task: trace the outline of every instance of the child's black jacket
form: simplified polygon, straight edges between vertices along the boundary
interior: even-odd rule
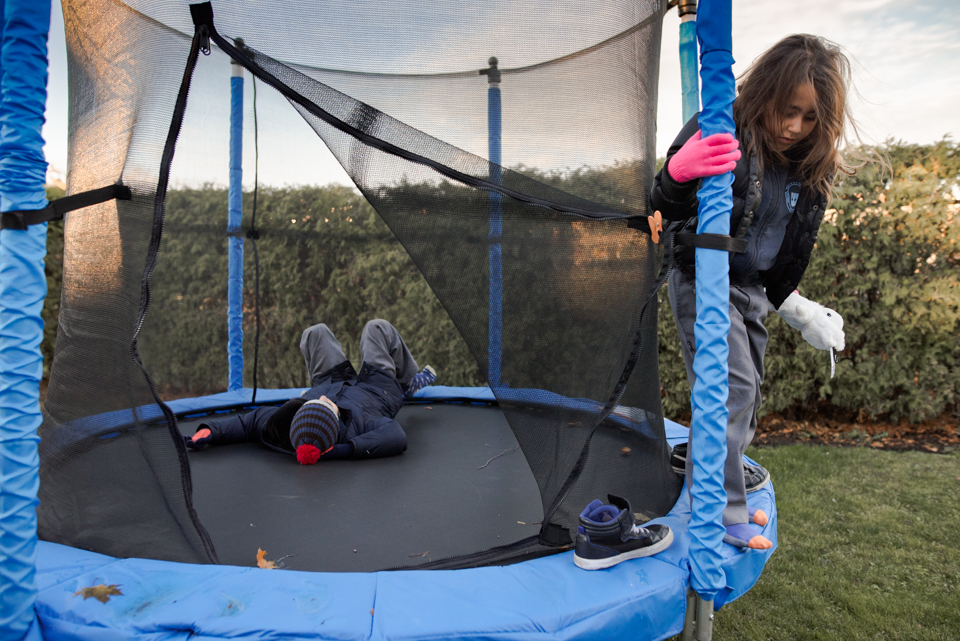
[[[785,231],[785,235],[773,267],[760,273],[761,282],[765,288],[768,299],[777,309],[799,284],[807,268],[829,198],[805,186],[801,191],[796,210]],[[671,222],[669,229],[673,231],[696,232],[698,200],[696,194],[700,186],[699,180],[682,183],[675,182],[666,170],[670,159],[699,128],[697,114],[684,126],[667,152],[667,161],[655,178],[649,201],[650,214],[659,210],[664,219]],[[731,219],[731,236],[741,237],[751,223],[761,197],[761,180],[757,155],[743,153],[734,171],[733,204]],[[678,247],[674,250],[677,268],[693,276],[695,251],[693,247]]]
[[[402,405],[402,390],[396,378],[374,367],[364,365],[359,375],[346,362],[318,379],[315,385],[299,398],[287,402],[284,407],[296,411],[290,406],[325,396],[335,402],[340,410],[340,434],[336,445],[321,460],[374,458],[398,455],[407,449],[406,433],[394,418]],[[269,421],[282,407],[270,406],[225,419],[206,422],[200,426],[211,429],[210,445],[221,445],[250,441],[261,443],[272,449],[291,454],[295,453],[289,438],[289,423],[293,412],[288,411],[283,425]]]

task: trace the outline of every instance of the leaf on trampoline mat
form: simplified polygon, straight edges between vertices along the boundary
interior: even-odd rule
[[[258,548],[257,557],[257,564],[259,568],[266,569],[276,569],[275,561],[269,561],[265,560],[266,551]]]
[[[74,593],[74,596],[82,595],[85,600],[89,598],[94,598],[104,604],[108,602],[111,596],[122,595],[122,593],[118,588],[118,584],[105,585],[101,584],[95,586],[84,588]]]

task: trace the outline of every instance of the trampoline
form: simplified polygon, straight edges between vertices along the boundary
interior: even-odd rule
[[[41,424],[27,404],[10,424],[5,452],[26,485],[3,495],[24,497],[23,519],[4,523],[4,551],[18,548],[1,612],[19,638],[465,638],[666,638],[684,630],[709,638],[709,611],[744,594],[774,550],[743,552],[721,544],[723,432],[726,365],[720,343],[703,348],[707,374],[694,397],[693,434],[662,416],[657,358],[656,297],[668,258],[648,234],[646,202],[655,164],[653,140],[660,25],[666,2],[614,0],[586,9],[555,3],[519,11],[504,1],[482,10],[471,3],[348,4],[321,15],[305,4],[97,0],[63,4],[71,66],[70,195],[46,210],[33,181],[6,196],[0,269],[24,270],[4,282],[29,282],[36,256],[10,255],[12,246],[39,252],[43,221],[67,214],[58,343]],[[436,298],[419,311],[442,314],[489,386],[423,388],[400,412],[409,447],[401,457],[303,466],[251,443],[187,452],[182,439],[203,421],[298,397],[307,381],[294,339],[307,324],[334,319],[347,335],[366,319],[345,314],[341,288],[366,288],[364,261],[336,262],[339,255],[359,256],[387,236],[404,252],[370,296],[381,307],[401,309],[405,295],[424,284]],[[658,555],[590,573],[574,567],[571,551],[581,508],[608,493],[629,499],[636,521],[667,523],[675,533],[672,546]],[[705,88],[702,127],[728,127],[721,114],[733,102],[728,41],[700,35]],[[314,145],[327,149],[372,209],[330,188],[284,184],[302,168],[325,172]],[[690,494],[668,464],[671,445],[692,438],[701,444]],[[750,496],[770,517],[763,534],[777,544],[773,484]],[[0,302],[33,325],[35,299],[0,291]],[[709,179],[701,196],[701,224],[724,206]],[[501,56],[467,72],[483,33]],[[716,4],[704,20],[729,38],[729,7]],[[29,360],[34,325],[7,339]],[[414,352],[438,342],[401,327]],[[700,248],[718,264],[709,277],[725,279],[726,255]],[[707,340],[726,341],[716,321]],[[45,33],[40,14],[26,32]],[[262,556],[282,569],[258,569]],[[5,40],[22,26],[6,23]],[[34,83],[38,71],[16,76]]]
[[[197,509],[201,511],[225,565],[211,566],[116,558],[41,541],[37,561],[37,613],[47,639],[158,638],[334,638],[357,639],[490,638],[549,639],[605,638],[628,631],[637,638],[664,639],[682,632],[689,579],[689,500],[684,493],[668,514],[652,521],[669,525],[677,538],[665,552],[593,573],[574,567],[571,550],[536,558],[536,520],[542,512],[533,478],[519,450],[484,463],[516,442],[488,388],[426,388],[399,414],[409,437],[409,451],[403,456],[326,469],[320,477],[272,452],[253,445],[239,445],[191,453]],[[772,484],[751,496],[750,505],[767,511],[771,518],[762,531],[775,545],[770,551],[743,553],[725,545],[721,563],[724,585],[715,598],[716,608],[739,597],[753,586],[776,547],[777,512]],[[505,538],[518,543],[508,550],[523,562],[500,555],[498,565],[451,571],[412,571],[401,566],[436,568],[458,563],[454,555],[494,546]],[[403,506],[389,500],[406,465],[420,472],[433,461],[450,468],[425,472],[421,492],[432,500],[417,506]],[[171,403],[187,416],[240,400],[249,390]],[[418,528],[415,521],[447,520],[452,509],[464,528],[463,536],[452,540]],[[288,553],[280,572],[248,568],[259,544],[273,561]],[[366,547],[362,537],[342,535],[359,527],[391,531],[391,545],[377,547],[377,536]],[[96,585],[115,586],[123,594],[104,603],[75,595]],[[668,420],[666,434],[670,445],[689,439],[689,429]],[[339,507],[308,493],[323,484],[323,495],[363,501]],[[434,450],[457,446],[467,465],[458,466]],[[261,515],[257,523],[239,521],[235,503],[249,501],[241,512]],[[276,391],[275,400],[304,390]],[[260,482],[267,472],[272,485]],[[342,487],[330,489],[321,479]]]

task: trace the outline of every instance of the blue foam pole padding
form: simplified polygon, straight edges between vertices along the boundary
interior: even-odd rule
[[[228,239],[229,246],[228,259],[228,365],[229,371],[228,390],[240,390],[243,386],[243,270],[244,242],[243,238],[232,236]],[[228,202],[228,232],[235,232],[240,229],[242,217],[242,146],[243,124],[243,86],[244,80],[242,76],[233,76],[231,80],[230,160]]]
[[[489,289],[488,334],[488,381],[491,386],[496,387],[501,385],[502,351],[502,252],[501,244],[493,239],[500,239],[502,232],[502,198],[500,193],[490,192],[490,212]],[[499,185],[501,181],[501,95],[499,86],[490,86],[488,90],[488,141],[490,168],[490,180]]]
[[[40,224],[23,231],[6,229],[0,232],[0,561],[0,639],[40,639],[39,626],[34,606],[37,597],[36,576],[38,480],[39,461],[37,428],[42,420],[39,403],[39,383],[42,376],[42,356],[40,346],[43,336],[41,313],[47,289],[44,270],[47,224]],[[44,186],[46,168],[41,133],[46,96],[47,62],[47,38],[50,20],[51,3],[32,0],[7,0],[2,3],[3,28],[0,63],[0,210],[7,211],[43,209],[47,204]]]
[[[721,550],[723,534],[722,515],[727,499],[723,485],[726,444],[728,383],[729,281],[729,255],[724,251],[696,248],[697,319],[695,326],[696,352],[693,367],[696,377],[692,395],[693,482],[691,492],[692,513],[690,524],[691,585],[703,599],[712,600],[724,586]],[[729,0],[717,0],[701,4],[697,24],[697,33],[700,45],[703,108],[698,121],[704,137],[721,132],[736,132],[731,111],[735,95],[731,48],[731,8]],[[729,234],[733,176],[727,173],[704,179],[699,193],[698,233]]]
[[[679,52],[681,68],[682,98],[683,120],[685,123],[700,110],[699,95],[699,86],[696,33],[697,24],[695,20],[680,23],[680,37]]]

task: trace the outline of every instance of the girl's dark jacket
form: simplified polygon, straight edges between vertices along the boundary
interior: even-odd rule
[[[398,455],[406,450],[407,442],[404,430],[394,418],[401,408],[403,395],[401,387],[396,378],[375,367],[364,365],[358,375],[349,363],[345,362],[314,381],[314,385],[299,398],[288,401],[283,406],[261,407],[251,412],[220,420],[208,421],[197,427],[198,431],[205,427],[211,430],[210,439],[204,439],[197,445],[221,445],[251,441],[259,443],[277,451],[294,454],[295,450],[290,442],[289,431],[293,416],[303,403],[325,396],[338,405],[340,412],[340,434],[336,445],[321,460],[375,458]],[[194,447],[188,438],[188,447]]]
[[[777,309],[798,285],[808,265],[828,200],[827,196],[805,186],[801,190],[796,209],[785,230],[785,235],[773,267],[759,273],[760,282],[765,288],[768,299]],[[655,178],[650,197],[650,212],[659,211],[666,221],[671,221],[667,231],[696,232],[698,200],[696,194],[700,184],[699,180],[679,184],[671,178],[667,169],[670,159],[698,129],[697,114],[686,124],[668,150],[666,163]],[[733,205],[731,219],[731,236],[742,237],[751,224],[755,211],[761,200],[761,180],[757,155],[743,153],[734,170]],[[683,272],[692,276],[694,272],[694,247],[678,246],[675,251],[675,264]],[[738,283],[735,274],[731,274],[731,285],[749,283]]]

